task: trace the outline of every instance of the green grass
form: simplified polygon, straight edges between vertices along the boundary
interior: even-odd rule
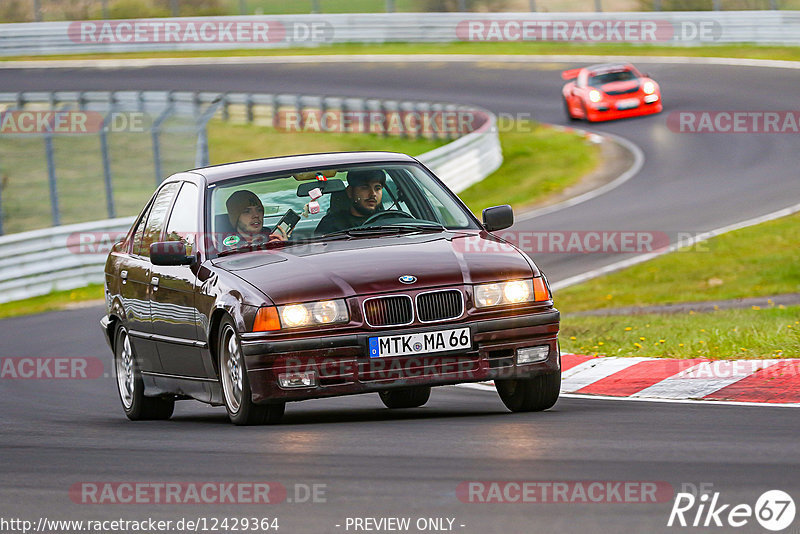
[[[328,133],[305,132],[301,133],[288,133],[275,130],[271,128],[249,124],[233,124],[220,121],[212,121],[209,128],[209,146],[211,164],[215,164],[252,159],[293,154],[341,151],[382,150],[405,153],[416,155],[432,150],[447,143],[447,140],[417,139],[408,139],[401,137],[384,137],[372,134]]]
[[[573,184],[597,166],[599,159],[599,147],[590,143],[584,138],[571,133],[557,131],[531,122],[521,121],[514,124],[510,131],[500,133],[500,137],[504,161],[497,171],[480,182],[459,193],[460,197],[478,217],[484,208],[502,204],[510,204],[515,208],[522,208],[541,201]]]
[[[556,296],[558,308],[567,313],[584,310],[753,297],[800,292],[800,227],[800,213],[719,236],[708,241],[587,282],[560,290]]]
[[[685,47],[622,43],[597,43],[515,42],[453,42],[449,43],[398,43],[376,44],[346,43],[315,47],[189,51],[77,54],[37,55],[2,57],[1,61],[64,59],[105,59],[183,57],[278,56],[289,55],[322,55],[394,54],[398,55],[419,54],[455,54],[544,55],[583,54],[587,55],[660,56],[723,57],[757,59],[800,60],[800,47],[747,44],[735,44],[692,46]]]
[[[104,289],[102,284],[92,284],[85,287],[72,290],[54,292],[41,296],[18,301],[4,303],[0,304],[0,319],[17,316],[34,314],[63,309],[71,304],[88,301],[102,301],[104,297]]]
[[[637,356],[683,358],[700,357],[714,359],[788,358],[800,356],[800,306],[785,307],[781,306],[757,310],[747,309],[728,310],[703,313],[660,314],[629,316],[600,316],[563,317],[560,340],[562,351],[581,354],[616,356]]]
[[[642,356],[730,358],[800,357],[799,307],[752,308],[698,313],[689,313],[606,316],[570,316],[569,313],[582,310],[741,298],[800,292],[800,247],[800,213],[719,236],[707,242],[556,292],[556,305],[563,312],[561,341],[563,349],[568,352],[625,356]]]

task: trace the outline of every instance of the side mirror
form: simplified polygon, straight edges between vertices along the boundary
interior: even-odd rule
[[[482,213],[484,227],[488,231],[495,231],[507,228],[513,225],[514,221],[513,211],[510,205],[502,205],[484,209]]]
[[[163,266],[192,265],[195,260],[194,256],[188,256],[185,243],[181,241],[170,241],[166,242],[158,242],[150,244],[150,260],[153,265]]]

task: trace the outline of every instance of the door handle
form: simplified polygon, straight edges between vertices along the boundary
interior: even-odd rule
[[[151,282],[154,291],[157,291],[159,286],[159,277],[153,277],[151,278]]]

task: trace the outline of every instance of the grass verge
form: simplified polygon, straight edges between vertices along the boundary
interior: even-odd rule
[[[314,47],[188,51],[75,54],[62,54],[41,56],[35,55],[1,57],[0,61],[31,60],[94,59],[224,57],[234,57],[333,55],[388,54],[400,55],[419,54],[474,54],[511,55],[618,55],[635,57],[650,56],[725,57],[752,59],[800,60],[800,47],[747,44],[729,44],[693,46],[682,47],[624,43],[597,43],[517,42],[453,42],[449,43],[436,43],[435,47],[429,43],[389,43],[385,44],[363,43],[345,43]]]
[[[656,314],[620,316],[570,316],[569,311],[741,298],[800,292],[800,272],[796,267],[800,262],[800,213],[723,235],[706,242],[557,292],[556,304],[563,313],[561,342],[564,351],[615,356],[641,356],[729,358],[771,358],[800,356],[800,306],[755,308],[696,313]]]
[[[564,317],[560,336],[561,350],[572,353],[614,356],[637,356],[683,358],[703,357],[713,359],[760,359],[797,357],[800,353],[800,306],[780,306],[756,310],[748,309],[727,310],[704,313],[660,314],[628,316],[598,316]]]
[[[800,213],[725,234],[704,242],[593,280],[558,291],[556,304],[566,313],[584,310],[743,298],[800,292],[800,246]]]
[[[45,295],[17,301],[0,304],[0,319],[17,316],[34,314],[63,309],[68,307],[72,304],[88,301],[102,301],[104,297],[103,284],[93,284],[86,287],[70,290],[53,292]]]
[[[460,196],[477,215],[486,206],[508,203],[521,207],[541,199],[579,181],[582,176],[593,169],[599,159],[599,148],[587,142],[583,137],[542,127],[535,123],[510,124],[507,131],[500,134],[504,155],[504,162],[498,170],[483,181],[464,191]],[[209,126],[210,161],[215,164],[271,156],[301,153],[358,150],[384,150],[416,154],[424,153],[446,142],[424,139],[412,140],[396,137],[383,137],[375,135],[319,133],[301,133],[289,134],[260,126],[213,121]],[[38,313],[62,308],[76,301],[103,299],[102,286],[92,286],[78,290],[58,292],[35,298],[0,304],[0,318]],[[129,191],[128,201],[138,210],[152,193],[152,186],[149,182]],[[541,169],[553,169],[547,173]]]

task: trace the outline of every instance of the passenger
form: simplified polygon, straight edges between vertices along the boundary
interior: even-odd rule
[[[264,210],[263,205],[256,194],[247,190],[240,190],[233,193],[226,201],[226,206],[230,223],[235,232],[233,240],[229,237],[225,239],[225,244],[231,246],[238,244],[243,241],[247,244],[256,244],[275,241],[286,241],[287,237],[279,227],[274,233],[268,234],[263,226],[264,220]]]
[[[360,226],[370,217],[379,211],[383,211],[382,198],[385,181],[385,173],[381,170],[354,170],[347,173],[348,186],[345,190],[347,201],[345,206],[335,207],[333,197],[331,201],[331,207],[326,215],[322,219],[315,230],[315,234],[325,234]]]

